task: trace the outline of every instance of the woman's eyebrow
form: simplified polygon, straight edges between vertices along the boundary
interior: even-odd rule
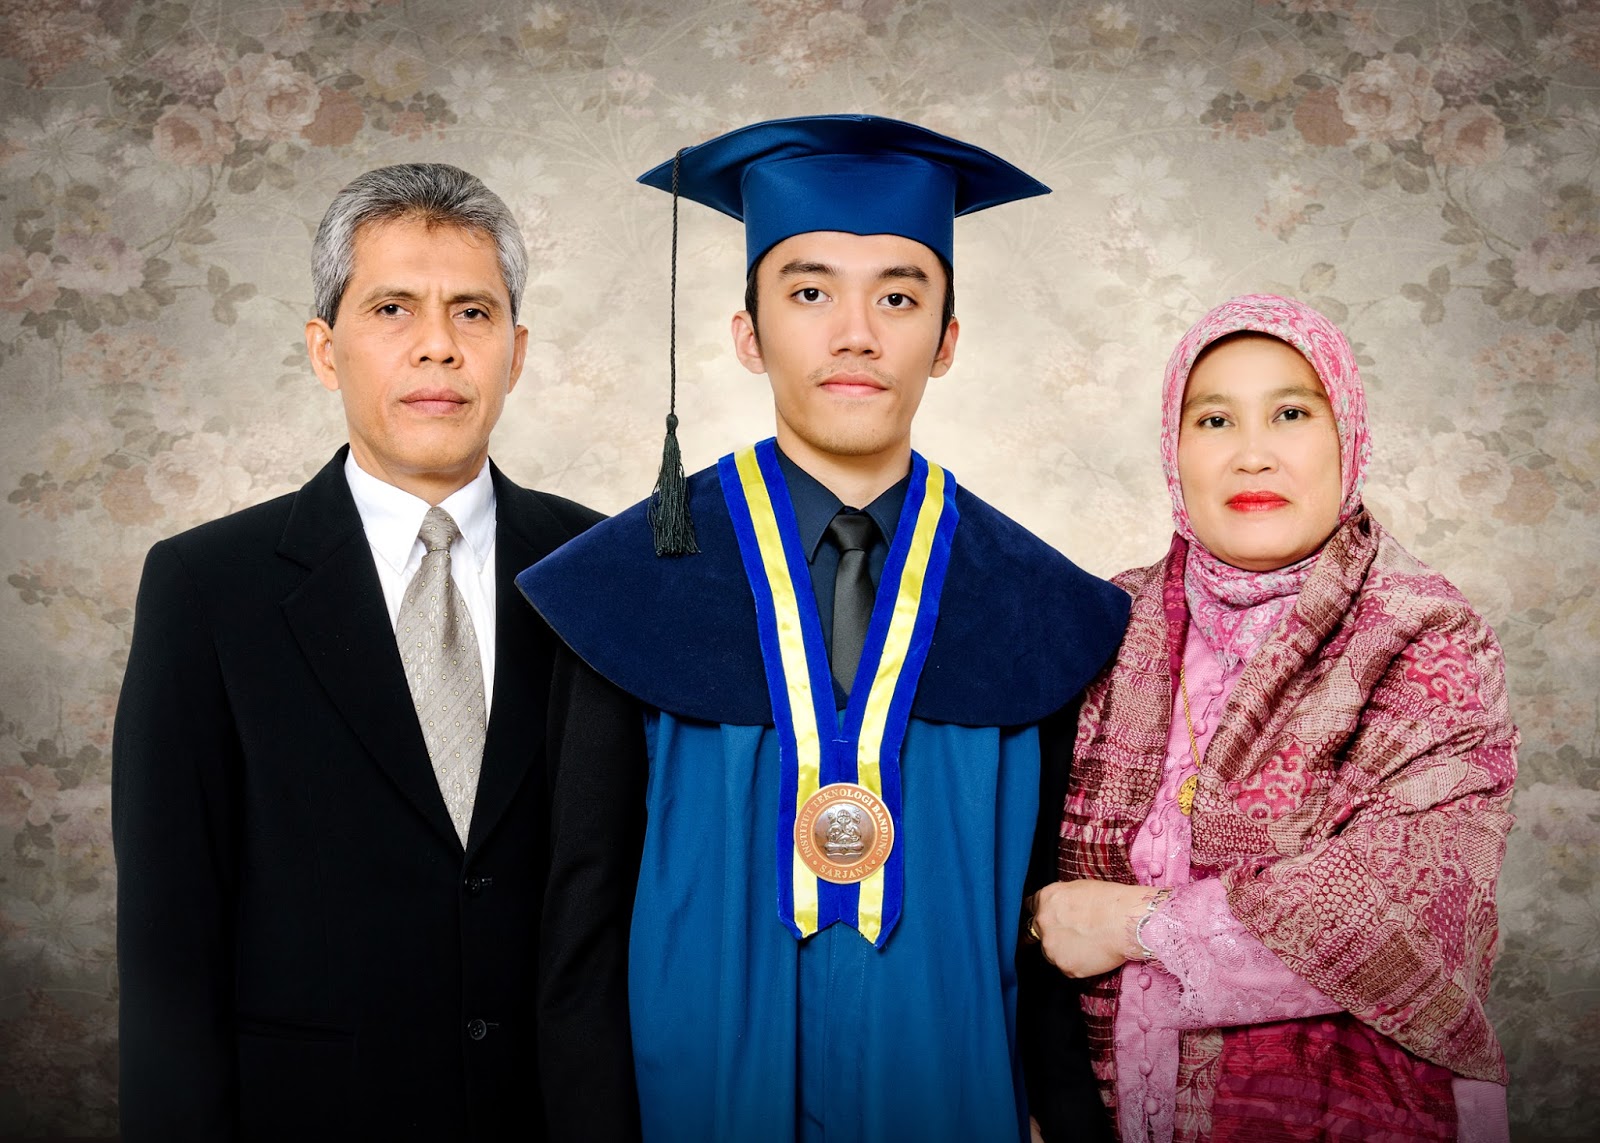
[[[1291,384],[1275,390],[1268,395],[1269,399],[1274,401],[1293,398],[1316,401],[1332,405],[1326,393],[1321,387],[1313,387],[1300,384]]]
[[[1267,401],[1278,401],[1288,399],[1300,399],[1332,405],[1323,389],[1299,384],[1290,384],[1267,393]],[[1207,404],[1230,406],[1234,403],[1233,399],[1217,393],[1209,393],[1186,398],[1181,407],[1183,412],[1187,412],[1192,406]]]
[[[1204,404],[1232,405],[1232,400],[1220,394],[1212,393],[1210,394],[1201,394],[1186,398],[1181,407],[1182,412],[1187,412],[1192,406]]]

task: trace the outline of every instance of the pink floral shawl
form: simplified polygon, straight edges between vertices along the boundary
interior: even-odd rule
[[[1347,520],[1326,543],[1287,617],[1246,664],[1202,763],[1193,814],[1193,861],[1197,876],[1221,876],[1235,916],[1290,967],[1369,1027],[1421,1058],[1465,1076],[1505,1082],[1504,1059],[1483,1008],[1497,939],[1495,885],[1504,852],[1518,736],[1508,714],[1502,652],[1487,624],[1443,577],[1417,562],[1363,512]],[[1179,535],[1164,561],[1117,577],[1133,597],[1132,616],[1119,656],[1085,695],[1062,830],[1060,876],[1134,883],[1128,848],[1152,806],[1163,768],[1174,696],[1173,657],[1187,635],[1168,613],[1184,614],[1182,572],[1188,545]],[[1185,1033],[1179,1082],[1179,1138],[1207,1138],[1226,1041],[1245,1029]],[[1109,1103],[1116,1078],[1112,1046],[1117,977],[1113,973],[1091,985],[1084,1002],[1099,1077]]]

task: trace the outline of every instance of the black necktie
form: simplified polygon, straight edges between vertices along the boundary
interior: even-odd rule
[[[850,690],[861,657],[874,603],[875,591],[870,575],[868,554],[878,531],[870,515],[843,509],[832,520],[824,534],[840,552],[834,592],[830,661],[834,677],[846,691]]]

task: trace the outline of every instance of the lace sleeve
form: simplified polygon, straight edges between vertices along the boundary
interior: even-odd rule
[[[1206,879],[1181,887],[1143,924],[1142,941],[1182,986],[1176,1011],[1168,1014],[1170,1026],[1185,1029],[1237,1026],[1339,1012],[1340,1006],[1295,973],[1243,926],[1229,909],[1223,884],[1217,879]]]
[[[1458,1122],[1458,1143],[1510,1143],[1506,1086],[1489,1081],[1471,1079],[1457,1075],[1453,1081],[1453,1093],[1456,1105]]]

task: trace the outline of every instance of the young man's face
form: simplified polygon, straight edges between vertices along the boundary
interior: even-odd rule
[[[758,316],[741,312],[732,319],[736,354],[748,370],[768,375],[775,399],[778,445],[799,464],[822,457],[891,460],[908,452],[911,424],[929,378],[944,375],[952,363],[959,329],[955,320],[940,328],[946,276],[933,250],[906,237],[822,231],[796,235],[775,245],[758,264]]]

